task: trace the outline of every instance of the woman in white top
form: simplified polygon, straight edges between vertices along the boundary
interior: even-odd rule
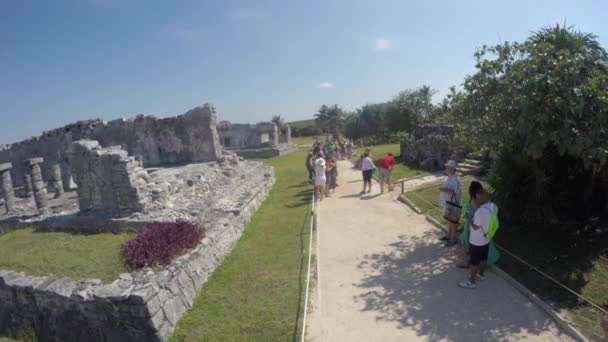
[[[325,170],[325,161],[323,158],[321,153],[317,153],[315,163],[314,161],[315,179],[314,183],[315,187],[315,200],[322,200],[324,195],[324,189],[326,181]]]
[[[444,209],[446,208],[446,201],[456,202],[459,206],[461,202],[461,180],[456,174],[456,162],[453,160],[449,160],[445,165],[448,177],[440,189],[439,206]],[[447,241],[446,246],[451,246],[457,244],[456,223],[448,222],[448,232],[446,236],[441,239]]]
[[[376,168],[376,167],[370,157],[370,155],[367,151],[363,156],[361,163],[361,167],[364,184],[363,182],[363,189],[360,194],[366,194],[366,187],[369,186],[367,193],[371,193],[372,183],[372,176],[373,172]]]

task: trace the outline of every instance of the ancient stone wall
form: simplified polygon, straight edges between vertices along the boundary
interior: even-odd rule
[[[254,213],[258,210],[272,188],[274,177],[272,169],[259,163],[243,161],[241,166],[232,154],[221,158],[220,165],[211,167],[198,177],[191,173],[197,169],[194,165],[177,168],[181,174],[187,175],[185,191],[189,188],[197,194],[187,203],[175,205],[198,219],[191,220],[206,228],[206,236],[195,249],[176,259],[168,266],[148,267],[132,273],[121,274],[118,280],[105,285],[98,279],[75,280],[50,276],[32,276],[12,271],[0,270],[0,333],[11,335],[17,334],[20,328],[29,325],[47,341],[165,341],[172,333],[179,319],[193,304],[196,294],[239,239]],[[208,177],[217,177],[223,187],[216,190],[207,187]],[[167,218],[166,214],[160,213],[158,218]],[[214,203],[202,207],[201,203]]]
[[[419,125],[415,127],[414,132],[414,139],[416,140],[421,139],[428,135],[451,136],[454,134],[454,126],[446,124],[422,124],[424,125]]]
[[[218,133],[222,146],[228,149],[246,149],[272,147],[279,145],[280,141],[280,135],[276,124],[269,122],[261,122],[254,125],[250,124],[233,124],[227,121],[223,121],[217,126]]]
[[[454,131],[453,126],[445,125],[421,125],[415,128],[414,140],[403,140],[400,145],[401,159],[407,162],[412,162],[427,170],[432,171],[438,170],[444,168],[444,164],[454,156],[455,150],[451,143],[451,137]]]
[[[96,212],[114,216],[124,216],[144,209],[144,202],[140,195],[137,185],[139,178],[147,178],[147,174],[140,162],[133,157],[129,157],[126,151],[116,147],[110,147],[102,148],[97,141],[87,140],[81,140],[73,143],[73,150],[71,154],[72,174],[77,185],[80,212]]]
[[[59,164],[62,176],[62,185],[67,189],[71,183],[71,169],[69,157],[71,150],[72,142],[85,139],[96,140],[103,146],[122,146],[130,155],[141,156],[145,167],[167,164],[214,161],[222,154],[216,129],[216,115],[214,107],[208,104],[195,108],[180,116],[164,118],[140,115],[133,119],[122,119],[106,122],[98,119],[77,122],[44,133],[40,136],[31,138],[17,143],[0,146],[0,163],[9,162],[13,164],[12,177],[17,186],[24,185],[24,168],[22,161],[30,158],[43,157],[45,161],[43,171],[44,179],[52,179],[56,173],[55,164]]]

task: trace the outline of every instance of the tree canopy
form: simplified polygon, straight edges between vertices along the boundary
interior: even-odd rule
[[[523,43],[505,43],[494,46],[484,46],[475,53],[477,72],[465,79],[462,92],[452,91],[450,116],[460,132],[473,147],[489,147],[497,153],[498,160],[491,178],[500,197],[516,211],[534,208],[537,218],[546,218],[575,211],[584,214],[605,209],[606,195],[598,191],[604,184],[608,151],[608,56],[594,35],[580,32],[568,27],[557,25],[534,33]]]

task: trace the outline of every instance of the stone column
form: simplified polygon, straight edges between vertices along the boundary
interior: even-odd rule
[[[290,125],[286,125],[285,134],[285,142],[287,143],[291,143],[291,130]]]
[[[275,146],[279,145],[279,130],[277,125],[273,123],[272,125],[272,129],[270,133],[270,142],[271,146],[275,147]]]
[[[2,163],[0,166],[0,188],[2,191],[3,196],[7,215],[14,210],[15,198],[12,180],[11,175],[12,163]]]
[[[55,163],[51,165],[50,170],[50,178],[49,183],[51,189],[53,189],[54,194],[54,198],[57,198],[63,195],[64,191],[62,179],[61,167],[59,163]]]
[[[49,213],[46,188],[43,180],[40,165],[44,161],[43,158],[32,158],[24,161],[25,164],[31,176],[33,194],[37,208],[38,208],[39,214],[44,215]]]
[[[29,168],[26,164],[26,166],[24,170],[24,187],[27,198],[31,197],[32,195],[32,189],[31,176]]]

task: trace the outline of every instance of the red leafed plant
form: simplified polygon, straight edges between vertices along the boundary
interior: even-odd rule
[[[201,240],[204,236],[204,230],[196,225],[188,222],[180,221],[167,223],[155,223],[146,225],[134,238],[124,243],[122,247],[122,256],[126,263],[131,266],[138,267],[170,263],[174,258],[185,253],[189,249],[193,248],[198,245]]]

